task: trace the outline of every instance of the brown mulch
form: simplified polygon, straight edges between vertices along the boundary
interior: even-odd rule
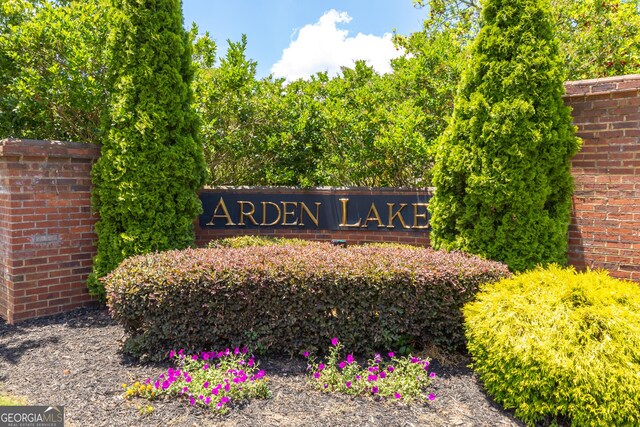
[[[105,309],[84,309],[65,314],[23,322],[15,326],[0,323],[0,392],[25,397],[32,405],[64,405],[66,415],[66,426],[131,426],[135,425],[198,426],[397,426],[523,426],[511,414],[500,409],[484,392],[473,373],[464,362],[444,366],[434,359],[431,365],[437,376],[432,388],[437,397],[433,402],[408,404],[321,393],[309,387],[305,374],[306,364],[304,360],[267,356],[258,359],[270,380],[271,398],[267,400],[255,399],[235,407],[230,414],[222,417],[176,400],[157,400],[151,402],[138,398],[125,401],[121,384],[160,375],[169,365],[157,364],[141,364],[119,352],[124,330],[112,320]],[[153,408],[149,415],[140,409],[149,405]]]

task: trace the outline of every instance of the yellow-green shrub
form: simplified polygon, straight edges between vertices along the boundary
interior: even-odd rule
[[[611,278],[604,272],[577,273],[572,269],[563,269],[554,265],[504,279],[499,282],[482,286],[476,300],[464,305],[465,329],[474,369],[490,394],[506,408],[514,408],[516,416],[530,424],[543,420],[551,422],[568,417],[574,426],[614,426],[640,425],[640,287],[636,284]]]
[[[237,236],[229,237],[213,240],[208,244],[209,248],[236,248],[260,246],[272,246],[295,245],[303,246],[309,244],[309,241],[295,238],[283,238],[270,236],[250,235],[244,235],[242,236]]]

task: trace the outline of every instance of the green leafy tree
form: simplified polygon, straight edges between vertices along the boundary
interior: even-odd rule
[[[557,26],[556,31],[559,42],[559,50],[569,80],[576,80],[639,73],[640,69],[640,0],[551,0],[552,13]],[[478,32],[482,5],[479,0],[414,0],[414,5],[428,9],[428,16],[425,22],[425,32],[429,33],[447,31],[454,31],[462,41],[473,39]]]
[[[10,0],[1,3],[0,27],[0,136],[8,136],[38,139],[54,139],[84,142],[100,142],[100,126],[101,116],[106,109],[105,60],[104,56],[107,31],[107,9],[103,0],[73,1],[66,2]]]
[[[111,95],[107,120],[105,124],[106,134],[101,155],[92,172],[93,184],[93,207],[100,217],[95,229],[98,235],[97,253],[89,281],[90,292],[103,297],[104,289],[98,279],[111,271],[126,257],[147,252],[187,247],[194,243],[193,222],[201,207],[196,192],[205,181],[206,169],[198,136],[198,117],[192,106],[191,82],[193,75],[191,40],[182,26],[181,3],[174,0],[149,0],[143,3],[132,0],[112,0],[112,25],[109,41],[109,86]]]
[[[569,159],[579,148],[569,109],[562,102],[564,76],[548,0],[486,0],[482,13],[482,27],[471,48],[471,60],[463,75],[456,100],[452,119],[442,138],[434,170],[435,195],[431,203],[433,233],[432,239],[434,247],[463,250],[507,263],[514,271],[534,267],[537,263],[565,262],[572,187]]]

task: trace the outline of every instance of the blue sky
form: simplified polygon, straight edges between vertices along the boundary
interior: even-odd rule
[[[228,39],[238,41],[244,32],[248,37],[247,55],[258,62],[257,77],[264,77],[272,73],[278,77],[285,77],[289,80],[307,76],[326,69],[333,76],[341,65],[351,66],[354,59],[365,59],[380,72],[388,71],[388,60],[400,54],[390,45],[390,36],[394,28],[403,35],[420,30],[427,11],[414,8],[411,0],[346,0],[340,1],[318,0],[183,0],[183,7],[185,27],[190,28],[192,21],[197,23],[201,33],[208,31],[217,44],[219,57],[225,53]]]

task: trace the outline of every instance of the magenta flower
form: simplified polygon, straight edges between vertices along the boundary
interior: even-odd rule
[[[206,390],[209,386],[209,382],[207,380],[204,384],[203,382],[203,386]]]
[[[216,387],[211,390],[211,393],[215,395],[218,395],[219,391],[221,387],[221,384],[218,384]]]
[[[209,405],[211,400],[210,396],[207,396],[205,400],[205,404]]]
[[[193,355],[192,358],[192,360],[196,361],[197,359],[198,361],[198,356],[197,355]]]
[[[162,386],[162,390],[164,390],[168,389],[171,383],[167,380],[165,380],[164,382],[163,380]]]
[[[183,355],[184,351],[184,349],[180,349],[178,352],[179,355]]]
[[[209,364],[207,363],[203,365],[203,370],[207,370],[209,368]]]
[[[169,353],[169,358],[172,359],[175,355],[175,351],[173,350],[172,349]]]
[[[154,385],[155,389],[161,388],[160,387],[160,383],[159,381],[155,381]]]
[[[304,351],[304,356],[305,358],[309,357],[309,353],[307,350],[305,353]]]
[[[346,385],[347,388],[351,388],[352,384],[350,381],[347,381],[345,385]]]
[[[348,364],[352,364],[355,361],[353,356],[354,355],[351,354],[347,355],[347,356],[346,360]]]
[[[253,367],[255,363],[253,358],[250,358],[247,364],[248,364],[249,367]]]
[[[386,378],[386,374],[383,370],[381,373],[380,371],[379,377],[382,379]]]
[[[428,399],[431,401],[435,400],[436,396],[435,398],[435,395],[432,393],[428,395]]]
[[[190,404],[191,406],[195,405],[195,399],[192,395],[190,398]]]
[[[378,375],[374,375],[376,374],[372,375],[369,375],[367,379],[369,382],[373,382],[377,381],[378,377]]]
[[[227,393],[230,389],[230,384],[228,383],[226,383],[224,387],[224,388]]]
[[[394,352],[389,352],[388,355],[390,358],[393,358],[395,354]]]
[[[249,351],[248,350],[246,346],[243,346],[242,350],[241,348],[241,353],[244,354],[245,354]]]
[[[328,384],[324,384],[324,387],[325,389],[328,388]]]
[[[420,359],[416,357],[412,357],[411,359],[411,363],[419,363],[420,361]]]
[[[236,347],[234,350],[233,354],[236,355],[238,355],[240,353],[240,349]]]
[[[374,372],[378,371],[379,368],[376,366],[372,366],[374,367],[369,367],[368,370],[370,372]]]
[[[318,366],[318,371],[322,371],[324,369],[325,365],[322,363],[321,362]]]
[[[332,338],[331,342],[333,346],[337,346],[339,342],[338,338],[337,337],[333,337],[335,338]]]
[[[339,363],[339,367],[340,369],[344,369],[346,367],[346,363],[347,362],[343,361]]]
[[[209,354],[204,352],[202,354],[202,359],[206,361],[207,360],[210,358]]]
[[[359,380],[361,379],[361,376],[360,375],[356,375],[356,379]]]
[[[395,368],[391,365],[389,365],[387,369],[388,372],[390,373],[394,372]]]
[[[401,394],[397,392],[396,392],[394,396],[395,396],[396,399],[401,399]]]
[[[372,394],[377,394],[379,390],[377,386],[373,386],[375,387],[372,387]]]
[[[203,400],[204,398],[204,396],[203,395],[199,395],[199,400]]]
[[[186,385],[182,390],[183,394],[184,393],[188,392],[188,388]]]
[[[319,379],[320,375],[320,372],[315,372],[314,374],[314,378],[317,379]]]
[[[380,354],[375,354],[374,361],[378,363],[379,362],[381,361],[381,357]]]
[[[430,362],[426,361],[424,363],[425,370],[429,367],[429,363]]]
[[[430,378],[434,378],[436,377],[436,373],[435,372],[431,372],[429,375]]]
[[[185,382],[189,383],[193,380],[192,379],[191,377],[187,377],[186,379],[185,377]]]

